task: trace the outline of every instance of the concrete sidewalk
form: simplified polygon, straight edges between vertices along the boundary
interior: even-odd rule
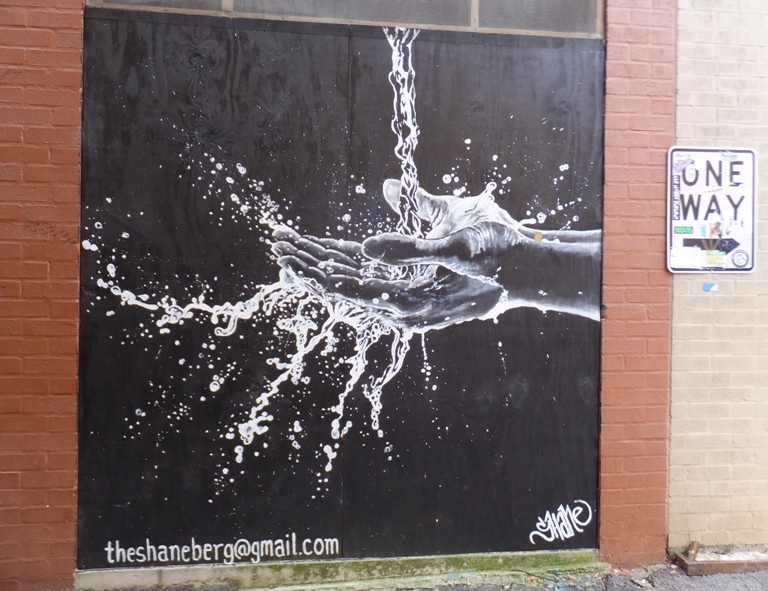
[[[608,573],[567,573],[558,571],[530,573],[522,571],[500,575],[465,573],[453,576],[442,577],[440,581],[433,579],[429,581],[414,579],[407,582],[400,580],[394,585],[385,580],[360,584],[341,583],[313,586],[282,587],[270,591],[527,591],[543,590],[564,591],[640,591],[647,589],[662,591],[768,591],[768,571],[745,573],[689,577],[683,570],[673,566],[663,564],[627,571],[614,570]],[[489,582],[489,576],[497,580]]]
[[[768,591],[768,571],[762,571],[750,573],[728,574],[723,574],[704,576],[688,576],[680,569],[674,567],[664,566],[658,570],[649,569],[654,572],[635,571],[625,574],[610,574],[604,581],[604,591],[638,591],[644,589],[656,589],[660,591]]]
[[[676,567],[662,564],[629,571],[613,571],[607,575],[585,574],[581,575],[552,573],[535,575],[520,573],[520,579],[506,583],[471,583],[447,584],[434,587],[400,587],[402,591],[531,591],[538,589],[560,591],[641,591],[645,589],[655,589],[659,591],[768,591],[768,571],[748,573],[713,575],[697,577],[689,577],[683,570]],[[379,588],[365,591],[383,591]]]
[[[551,591],[641,591],[645,589],[661,591],[768,591],[768,570],[750,573],[690,576],[677,567],[664,564],[629,570],[612,570],[606,563],[595,563],[575,568],[530,570],[508,569],[502,572],[480,571],[406,577],[383,578],[319,584],[274,585],[267,587],[259,587],[219,578],[218,582],[182,581],[155,584],[131,579],[128,573],[113,573],[106,586],[79,585],[75,591],[100,591],[107,590],[156,591],[161,588],[170,591]]]

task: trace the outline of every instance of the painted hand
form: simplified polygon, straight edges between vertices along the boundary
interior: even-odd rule
[[[419,218],[431,228],[423,239],[398,233],[384,233],[368,239],[363,243],[363,252],[367,257],[388,265],[401,265],[428,264],[439,265],[457,274],[484,280],[495,276],[505,255],[520,245],[525,238],[516,230],[519,224],[497,205],[489,194],[461,198],[450,196],[434,196],[419,188],[416,195]],[[383,193],[386,201],[394,211],[398,211],[401,182],[391,179],[384,182]]]
[[[364,254],[364,245],[351,241],[301,236],[292,230],[283,228],[274,232],[275,242],[272,247],[283,270],[284,279],[302,284],[305,288],[322,298],[340,298],[365,308],[389,322],[410,330],[422,331],[481,316],[497,303],[503,290],[498,286],[488,284],[435,265],[430,265],[414,278],[393,278],[392,269],[373,261]]]
[[[322,297],[341,298],[355,303],[407,329],[423,331],[495,314],[512,307],[529,306],[593,316],[592,310],[585,314],[585,305],[597,302],[578,300],[575,307],[553,288],[551,277],[553,270],[545,267],[554,265],[557,278],[568,280],[561,272],[563,255],[570,256],[583,250],[583,244],[558,243],[554,249],[533,236],[532,232],[522,228],[486,194],[472,197],[435,196],[419,189],[417,196],[419,216],[431,229],[424,238],[394,233],[384,233],[365,240],[362,244],[351,241],[302,236],[287,228],[277,229],[272,249],[288,277],[300,282]],[[390,206],[397,212],[401,182],[387,179],[382,193]],[[400,278],[393,268],[420,265],[421,272]],[[599,290],[599,274],[591,291]]]

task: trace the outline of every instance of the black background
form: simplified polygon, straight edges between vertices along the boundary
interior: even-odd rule
[[[216,203],[207,188],[232,174],[238,194],[246,195],[248,179],[261,181],[286,218],[296,220],[304,232],[359,240],[395,225],[379,193],[383,180],[400,176],[391,129],[390,49],[381,29],[174,16],[89,9],[86,13],[83,148],[83,238],[98,244],[98,252],[83,250],[80,365],[79,568],[106,567],[106,542],[119,539],[122,546],[161,544],[269,539],[296,532],[299,537],[339,537],[345,557],[596,547],[596,516],[585,532],[567,540],[532,546],[528,538],[539,516],[580,498],[597,507],[597,462],[599,323],[579,317],[526,309],[511,310],[495,321],[475,321],[414,337],[405,367],[384,389],[380,439],[368,426],[369,404],[358,391],[348,399],[346,415],[355,425],[344,438],[332,471],[324,473],[325,456],[316,451],[330,440],[330,420],[348,369],[327,358],[309,360],[306,375],[319,376],[306,387],[285,387],[273,404],[269,447],[256,459],[248,446],[242,464],[234,463],[233,442],[222,435],[242,419],[274,372],[265,360],[289,345],[264,324],[242,322],[232,337],[216,337],[206,318],[160,333],[147,310],[126,306],[95,283],[112,261],[123,289],[187,301],[203,292],[214,303],[249,299],[255,285],[273,283],[278,275],[265,228],[238,216],[226,198]],[[596,229],[601,225],[603,48],[599,41],[422,31],[414,44],[418,119],[421,130],[416,156],[421,186],[432,193],[446,193],[464,183],[474,195],[492,180],[513,179],[496,192],[496,201],[516,219],[549,213],[543,228]],[[303,425],[302,451],[292,450],[284,434],[298,415]],[[234,360],[238,365],[218,393],[207,391],[212,376]],[[371,354],[372,373],[386,362],[387,338]],[[352,353],[352,334],[340,332],[340,350]],[[442,175],[454,171],[462,183],[443,184]],[[225,166],[221,175],[212,175],[210,157]],[[200,370],[178,362],[202,358]],[[247,175],[235,175],[237,162],[248,168]]]

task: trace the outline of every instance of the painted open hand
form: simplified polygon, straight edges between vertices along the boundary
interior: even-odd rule
[[[276,229],[272,249],[287,275],[323,297],[339,297],[364,307],[405,328],[420,332],[464,321],[492,316],[512,307],[530,306],[596,318],[598,314],[600,232],[553,232],[544,234],[520,226],[486,194],[471,197],[435,196],[419,189],[416,198],[419,216],[431,229],[424,238],[394,233],[384,233],[360,242],[302,236],[288,228]],[[384,197],[392,209],[399,210],[400,180],[386,180],[383,187]],[[422,271],[399,279],[391,267],[419,265]]]

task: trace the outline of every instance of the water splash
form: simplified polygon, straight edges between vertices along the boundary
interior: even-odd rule
[[[307,358],[312,354],[325,354],[335,350],[337,339],[335,335],[341,325],[347,326],[354,333],[355,346],[352,355],[339,361],[349,367],[348,376],[335,405],[330,409],[335,415],[331,423],[330,437],[334,440],[341,440],[353,425],[351,421],[344,422],[346,400],[359,386],[370,405],[370,428],[383,438],[379,417],[382,407],[382,388],[399,373],[406,358],[412,333],[405,329],[386,322],[361,306],[309,290],[305,284],[296,282],[285,270],[281,272],[279,281],[269,285],[258,285],[249,299],[232,303],[210,304],[203,293],[182,305],[174,298],[166,295],[155,299],[146,294],[137,295],[117,285],[115,277],[117,273],[114,264],[110,264],[110,280],[99,279],[96,284],[119,298],[122,305],[139,307],[160,314],[154,324],[162,331],[173,325],[181,325],[198,317],[207,317],[217,337],[228,337],[236,333],[239,322],[271,323],[278,330],[292,337],[292,343],[281,356],[268,359],[266,363],[280,372],[266,384],[247,414],[247,419],[235,425],[241,444],[235,447],[237,464],[242,462],[243,446],[248,446],[269,432],[274,417],[270,412],[270,404],[280,395],[282,386],[289,382],[295,385],[309,381],[306,371]],[[368,352],[385,337],[392,339],[389,346],[390,360],[380,375],[369,375]],[[219,391],[224,380],[216,375],[209,388],[214,393]],[[272,229],[280,226],[263,213],[258,218]],[[336,453],[328,454],[326,471],[331,471]],[[292,441],[296,449],[295,434],[299,432],[294,421]]]
[[[154,316],[156,326],[162,334],[193,319],[209,321],[217,338],[233,337],[241,323],[271,326],[290,342],[281,345],[281,353],[266,360],[272,372],[244,414],[227,426],[226,440],[233,442],[234,461],[240,465],[243,461],[245,446],[252,446],[265,437],[276,423],[273,404],[287,385],[309,384],[308,362],[318,356],[340,353],[337,347],[340,331],[349,331],[354,339],[354,349],[348,357],[338,359],[339,365],[348,367],[337,391],[328,437],[331,441],[321,442],[316,455],[325,461],[325,470],[331,472],[340,442],[353,425],[347,418],[348,399],[361,391],[370,406],[369,428],[382,438],[381,418],[383,389],[401,370],[409,351],[413,330],[389,321],[368,308],[334,297],[283,270],[275,283],[254,286],[248,299],[220,304],[209,302],[204,290],[184,304],[170,295],[137,294],[121,285],[119,265],[112,262],[106,268],[107,276],[98,279],[97,286],[111,293],[122,305],[142,308]],[[411,29],[385,29],[385,33],[392,50],[392,70],[388,79],[394,91],[392,129],[398,139],[395,151],[401,170],[397,231],[405,235],[425,237],[430,228],[419,216],[417,197],[419,185],[414,156],[420,130],[416,121],[414,71],[412,60],[412,43],[420,31]],[[195,188],[208,190],[201,197],[232,213],[232,220],[245,221],[266,243],[273,232],[283,227],[298,228],[299,218],[284,221],[277,205],[264,190],[264,181],[246,179],[246,168],[238,162],[235,173],[211,156],[205,153],[206,161],[198,163],[201,168],[210,167],[210,176],[200,177]],[[226,394],[230,369],[213,375],[208,388],[213,396]],[[369,362],[369,353],[379,342],[388,345],[388,359],[377,371]],[[295,450],[301,448],[298,438],[303,432],[297,418],[285,434]],[[505,298],[484,318],[494,318],[520,303]],[[394,278],[417,277],[425,270],[412,267],[410,271],[389,267]],[[493,201],[497,183],[490,182],[481,194],[471,199]],[[84,250],[95,253],[100,251],[96,236],[82,242]],[[444,183],[460,181],[453,172],[443,176]],[[422,334],[437,327],[421,328],[423,356],[427,357]],[[364,186],[358,185],[355,193],[364,194]],[[240,176],[248,186],[238,186]],[[499,181],[502,186],[509,182],[508,178]]]
[[[354,333],[354,354],[340,361],[349,368],[347,379],[335,405],[331,409],[335,416],[331,423],[330,437],[336,441],[344,437],[353,424],[344,420],[346,401],[359,386],[370,405],[370,426],[381,438],[380,417],[383,388],[400,372],[410,347],[411,331],[387,322],[361,306],[334,298],[320,290],[308,289],[308,285],[282,270],[278,281],[270,285],[257,285],[251,298],[233,303],[209,304],[202,293],[183,305],[167,294],[153,302],[146,293],[138,296],[118,285],[115,266],[111,263],[108,280],[99,278],[97,285],[120,297],[123,305],[140,307],[161,314],[155,325],[164,333],[171,325],[180,325],[196,316],[207,315],[217,337],[229,337],[236,332],[238,323],[245,321],[272,322],[276,329],[293,336],[293,351],[266,361],[280,373],[266,384],[243,421],[235,427],[242,445],[249,446],[269,431],[274,418],[268,409],[285,383],[307,383],[309,379],[305,374],[307,358],[323,346],[322,355],[335,349],[337,328],[344,324]],[[425,233],[419,216],[416,195],[419,188],[414,154],[418,141],[419,129],[416,121],[414,71],[411,55],[413,41],[420,31],[412,29],[384,28],[385,33],[392,49],[392,69],[389,79],[394,91],[392,129],[398,139],[395,153],[401,164],[402,177],[397,232],[422,237]],[[267,228],[271,233],[283,226],[282,217],[269,195],[259,193],[264,183],[251,181],[249,189],[256,196],[233,192],[237,175],[231,174],[212,156],[206,155],[201,165],[212,167],[206,198],[211,197],[222,203],[231,202],[241,217]],[[389,361],[379,375],[369,375],[368,352],[385,337],[390,338]],[[331,471],[336,454],[328,444],[323,449],[327,457],[326,471]],[[223,379],[216,375],[208,388],[215,394],[221,390]],[[243,446],[235,446],[236,462],[242,463]],[[214,179],[223,176],[225,191],[214,186]],[[83,248],[95,251],[98,247],[94,242],[83,242]],[[401,275],[405,271],[387,267],[389,275]],[[246,175],[246,168],[238,163],[237,170],[241,176]],[[231,439],[235,436],[231,428],[226,438]],[[324,321],[317,323],[317,317],[325,317]]]

